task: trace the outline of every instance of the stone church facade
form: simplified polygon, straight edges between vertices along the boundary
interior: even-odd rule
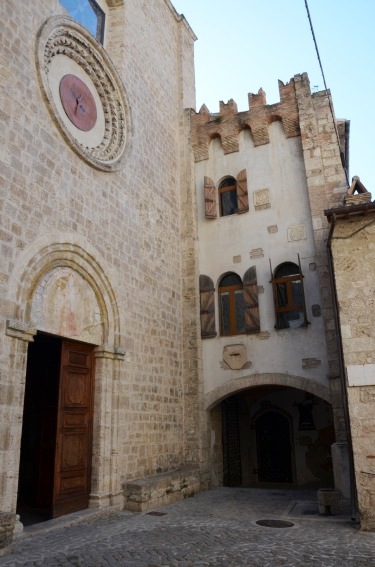
[[[193,31],[168,0],[157,0],[150,6],[135,0],[96,0],[82,17],[75,9],[79,2],[37,0],[33,4],[7,0],[2,3],[0,108],[3,138],[0,151],[1,206],[0,315],[0,487],[1,547],[4,554],[28,516],[36,513],[51,518],[87,508],[143,510],[193,494],[214,485],[260,486],[268,483],[335,488],[343,503],[349,499],[347,438],[348,432],[335,321],[325,243],[330,227],[323,210],[339,206],[347,186],[343,164],[347,158],[347,122],[334,123],[327,93],[311,94],[307,75],[298,75],[285,85],[280,82],[280,104],[267,105],[263,91],[249,97],[249,111],[239,113],[233,100],[221,105],[220,114],[211,114],[205,107],[195,112]],[[270,440],[277,425],[283,450],[278,454]]]

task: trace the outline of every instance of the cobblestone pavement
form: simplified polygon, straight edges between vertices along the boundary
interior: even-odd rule
[[[291,490],[231,488],[219,488],[198,495],[190,499],[156,509],[164,515],[125,512],[113,514],[74,526],[62,528],[14,542],[13,554],[0,559],[0,567],[110,567],[114,566],[129,567],[238,567],[242,566],[255,567],[337,567],[375,567],[375,534],[362,532],[352,525],[349,518],[339,517],[322,517],[310,515],[316,506],[314,493]],[[283,519],[294,523],[293,527],[283,528],[260,527],[255,522],[262,519]]]

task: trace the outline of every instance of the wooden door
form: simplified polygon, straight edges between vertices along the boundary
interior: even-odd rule
[[[52,508],[52,517],[57,517],[69,513],[87,508],[89,500],[91,472],[92,435],[93,393],[93,367],[92,346],[65,341],[62,344],[56,442],[54,486]]]

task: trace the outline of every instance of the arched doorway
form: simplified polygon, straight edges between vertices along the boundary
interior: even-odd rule
[[[290,483],[293,481],[292,464],[292,443],[289,419],[278,411],[270,410],[261,414],[255,421],[256,439],[258,466],[258,476],[259,482]]]
[[[87,242],[87,252],[77,243],[68,244],[69,236],[63,235],[60,243],[52,243],[41,249],[37,241],[26,250],[15,268],[9,288],[12,294],[9,300],[16,305],[17,319],[7,319],[6,331],[10,361],[17,360],[18,364],[10,363],[7,368],[10,383],[15,385],[14,398],[17,402],[17,423],[4,420],[4,433],[17,441],[17,459],[13,456],[14,448],[10,446],[2,464],[7,463],[4,490],[0,497],[3,510],[14,512],[21,505],[26,508],[31,500],[25,497],[29,484],[36,493],[39,485],[45,485],[46,498],[34,495],[31,503],[35,511],[39,506],[51,516],[67,513],[68,508],[51,511],[51,477],[52,466],[37,470],[30,458],[20,465],[22,423],[26,432],[30,423],[33,403],[38,394],[49,404],[56,404],[56,393],[60,388],[64,346],[82,346],[87,349],[85,363],[75,347],[69,365],[69,371],[75,366],[64,390],[71,403],[77,407],[86,388],[81,373],[91,369],[91,386],[95,393],[95,407],[91,414],[78,417],[73,411],[61,412],[70,427],[89,424],[85,434],[65,438],[62,451],[64,465],[71,469],[85,459],[75,456],[80,445],[85,445],[92,431],[92,442],[86,454],[92,455],[92,472],[87,474],[91,483],[91,493],[87,502],[87,489],[84,503],[80,503],[79,510],[87,507],[122,506],[123,498],[118,470],[118,413],[117,409],[119,362],[123,360],[125,353],[121,346],[120,322],[115,293],[107,276],[108,271],[95,260],[96,252]],[[78,481],[68,474],[60,482],[60,487],[74,501],[85,472]],[[34,378],[29,381],[30,373],[38,374],[38,368],[34,361],[41,355],[51,378],[46,387]],[[36,396],[29,398],[28,407],[24,407],[26,380],[29,384],[28,389],[36,389]],[[47,461],[54,458],[47,454],[51,440],[44,437],[45,447],[38,446]],[[49,430],[47,416],[43,427],[36,423],[39,437]],[[84,404],[93,406],[93,398]],[[22,494],[17,503],[18,487]],[[59,416],[55,414],[55,423],[57,428]],[[27,439],[23,445],[28,452]],[[20,515],[21,524],[26,518]],[[30,461],[35,469],[30,471]],[[19,484],[19,474],[24,476]],[[75,357],[77,364],[72,364]]]
[[[335,440],[332,406],[324,400],[306,391],[291,387],[276,385],[262,386],[246,389],[231,395],[211,409],[212,440],[212,481],[214,485],[237,486],[269,486],[273,484],[286,484],[308,488],[333,487],[333,473],[331,447]]]
[[[83,509],[88,508],[91,485],[92,428],[93,420],[93,345],[65,340],[55,336],[38,333],[28,347],[28,356],[22,430],[17,505],[17,512],[25,523],[52,518]]]

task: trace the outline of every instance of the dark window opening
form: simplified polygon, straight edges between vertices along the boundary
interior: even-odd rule
[[[273,286],[276,317],[276,329],[282,329],[289,328],[294,329],[306,326],[307,324],[303,285],[303,277],[299,268],[296,264],[288,262],[283,264],[276,268],[272,282]]]
[[[219,189],[220,211],[221,216],[226,216],[238,213],[238,201],[236,181],[234,178],[227,178],[220,184]]]

